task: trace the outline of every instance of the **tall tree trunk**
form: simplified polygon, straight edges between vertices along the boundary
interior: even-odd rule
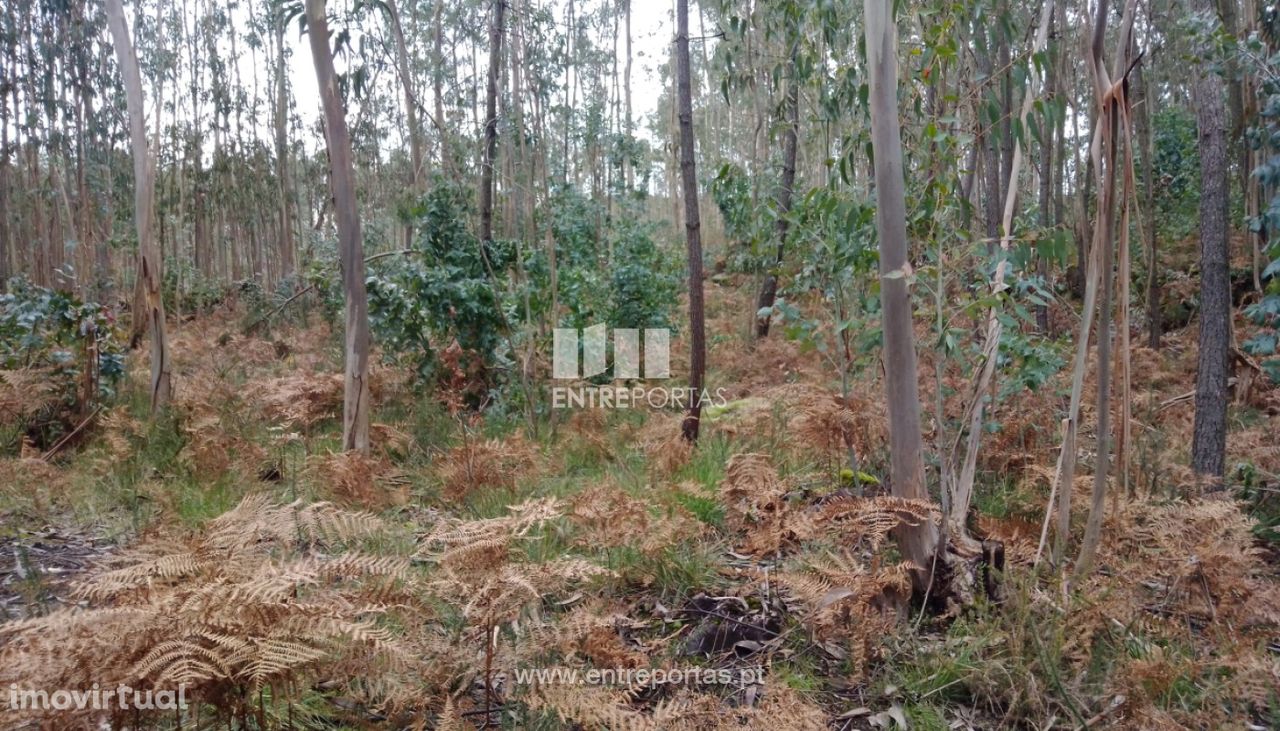
[[[150,331],[151,359],[150,402],[153,413],[164,407],[171,397],[171,373],[161,286],[160,252],[152,239],[152,224],[155,186],[154,171],[148,146],[142,85],[139,67],[121,0],[106,0],[105,6],[116,55],[125,86],[135,177],[135,220],[138,242],[138,276],[144,293],[145,311],[134,311],[134,318],[145,317]]]
[[[1156,222],[1154,206],[1154,148],[1152,139],[1150,105],[1152,101],[1147,69],[1149,57],[1143,59],[1135,69],[1133,84],[1136,115],[1135,123],[1139,154],[1142,161],[1142,232],[1145,238],[1146,258],[1145,309],[1148,328],[1147,343],[1149,348],[1160,349],[1162,329],[1162,315],[1160,307],[1160,296],[1161,288],[1158,261]]]
[[[688,25],[688,0],[677,0],[677,30],[676,45],[680,162],[685,212],[685,223],[689,277],[690,344],[691,349],[689,383],[691,394],[689,408],[682,424],[682,436],[687,442],[696,443],[700,432],[701,396],[705,373],[705,337],[701,230],[695,162],[695,145],[693,128]]]
[[[12,195],[9,189],[10,154],[9,143],[9,110],[8,97],[0,89],[0,292],[7,291],[7,282],[12,275],[11,258],[10,200]],[[0,74],[0,82],[7,82],[7,78]]]
[[[401,20],[395,0],[384,0],[394,41],[398,74],[401,79],[409,137],[412,170],[411,181],[413,195],[418,195],[422,190],[422,183],[425,173],[422,136],[418,121],[416,96],[414,92],[408,53]],[[412,240],[412,225],[408,225],[405,232],[407,249]]]
[[[909,273],[903,165],[898,110],[897,27],[893,12],[893,0],[864,0],[866,43],[869,76],[872,141],[877,205],[876,215],[880,252],[880,271],[885,369],[890,436],[892,490],[897,497],[928,500],[920,423],[916,357],[908,279]],[[928,521],[917,526],[900,528],[897,535],[903,555],[919,568],[912,574],[917,590],[922,590],[928,585],[938,537],[936,526]]]
[[[787,101],[789,119],[784,138],[783,166],[780,186],[777,195],[777,219],[775,225],[775,234],[778,240],[774,266],[764,279],[756,307],[756,338],[767,337],[772,319],[771,314],[762,314],[767,308],[771,310],[776,298],[778,283],[789,227],[789,213],[791,208],[796,170],[799,105],[799,88],[794,61],[790,65],[790,80]],[[793,60],[798,50],[793,46],[791,56]]]
[[[444,0],[437,0],[433,19],[433,50],[432,59],[433,97],[435,113],[435,123],[440,140],[440,163],[446,174],[452,174],[452,154],[447,135],[447,123],[443,108],[443,81],[444,67],[443,44],[443,14]]]
[[[487,245],[492,239],[493,198],[494,194],[494,161],[496,153],[497,129],[497,103],[503,34],[503,24],[507,0],[496,0],[489,38],[490,52],[487,83],[483,154],[479,197],[480,205],[480,238],[482,243]]]
[[[288,145],[288,97],[286,76],[288,72],[285,53],[285,21],[277,17],[274,21],[277,58],[275,98],[275,141],[277,160],[277,173],[280,199],[278,248],[280,261],[280,273],[282,278],[292,277],[295,272],[295,263],[293,233],[293,217],[291,213],[291,193]]]
[[[1046,232],[1053,228],[1053,192],[1055,139],[1056,123],[1042,125],[1041,156],[1039,175],[1039,213],[1041,226]],[[1049,50],[1046,64],[1044,98],[1046,107],[1057,104],[1056,93],[1056,66],[1054,59],[1057,49],[1056,42]],[[1037,328],[1041,334],[1047,334],[1049,330],[1049,314],[1047,305],[1036,305]],[[1047,287],[1048,261],[1044,255],[1038,255],[1037,260],[1038,274]],[[1049,35],[1053,34],[1054,15],[1048,17],[1049,27]],[[1010,186],[1015,187],[1012,180]]]
[[[1013,113],[1013,79],[1011,55],[1011,43],[1008,32],[1009,12],[1009,0],[999,0],[996,21],[992,24],[997,36],[997,72],[1000,78],[1000,101],[1001,121],[999,126],[1000,132],[1000,181],[1011,187],[1016,187],[1010,179],[1014,141],[1012,117]],[[1000,200],[1005,201],[1003,195]]]
[[[979,96],[979,118],[983,120],[979,128],[980,143],[983,147],[981,162],[984,187],[984,217],[987,252],[994,253],[999,238],[999,229],[1001,214],[1000,157],[997,137],[999,125],[990,119],[989,106],[981,102],[988,96],[984,93]],[[978,72],[983,79],[984,87],[990,88],[993,69],[987,29],[979,20],[975,36]]]
[[[1090,574],[1101,534],[1109,476],[1111,445],[1111,386],[1112,306],[1115,287],[1115,219],[1116,179],[1123,120],[1125,137],[1129,138],[1127,126],[1129,117],[1128,101],[1123,92],[1123,81],[1130,68],[1131,33],[1136,0],[1127,0],[1118,39],[1114,70],[1109,74],[1106,68],[1104,46],[1109,7],[1109,0],[1102,0],[1098,5],[1091,42],[1091,64],[1101,137],[1101,152],[1096,163],[1102,175],[1094,238],[1102,287],[1098,310],[1097,380],[1096,398],[1097,428],[1097,453],[1089,513],[1074,571],[1078,579]],[[1082,373],[1073,373],[1072,412],[1068,418],[1074,423],[1081,385]],[[1121,238],[1121,276],[1127,275],[1127,215]],[[1070,470],[1064,473],[1063,496],[1070,495],[1074,481],[1074,454]],[[1129,327],[1124,306],[1118,327],[1122,330]],[[1061,505],[1060,520],[1069,520],[1069,505]],[[1080,339],[1079,349],[1088,349],[1088,336]],[[1091,313],[1086,311],[1083,327],[1090,325]],[[1122,377],[1122,397],[1126,394],[1128,381]],[[1128,294],[1127,282],[1122,282],[1121,295]],[[1121,84],[1119,93],[1109,93],[1117,84]],[[1122,419],[1120,431],[1127,429],[1127,421]],[[1121,334],[1122,345],[1127,342],[1127,332]]]
[[[339,236],[340,256],[346,303],[343,448],[368,454],[370,396],[368,378],[370,342],[362,235],[357,203],[351,143],[332,59],[324,0],[306,0],[306,13],[310,46],[323,108],[330,170],[330,184]]]
[[[631,0],[622,0],[623,7],[626,38],[626,60],[624,74],[625,116],[624,136],[627,142],[627,150],[623,160],[625,175],[626,191],[631,192],[634,187],[634,166],[632,162],[632,155],[631,146],[633,130],[633,116],[631,82],[633,57],[632,48],[631,13]]]
[[[1192,466],[1197,474],[1219,480],[1224,474],[1226,437],[1227,387],[1230,353],[1231,296],[1229,275],[1227,151],[1226,146],[1226,118],[1222,82],[1213,70],[1211,60],[1206,58],[1197,65],[1193,85],[1193,96],[1197,120],[1201,181],[1199,212],[1200,226],[1201,300],[1198,365],[1195,402],[1195,417],[1192,450]],[[1201,12],[1216,13],[1215,0],[1195,0],[1192,7]]]

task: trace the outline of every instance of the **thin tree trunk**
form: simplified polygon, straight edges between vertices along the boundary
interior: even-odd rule
[[[282,18],[276,18],[275,36],[277,55],[275,113],[275,140],[277,159],[277,172],[280,200],[279,241],[280,273],[283,278],[293,277],[295,270],[295,261],[292,223],[293,219],[290,208],[291,191],[289,169],[288,140],[288,98],[286,78],[288,71],[286,63],[284,38],[285,24]]]
[[[1135,122],[1139,151],[1142,161],[1143,194],[1142,209],[1142,233],[1145,239],[1146,257],[1146,273],[1145,306],[1148,329],[1147,345],[1153,349],[1160,349],[1162,330],[1162,315],[1160,305],[1161,288],[1158,261],[1156,218],[1154,207],[1154,148],[1152,140],[1150,105],[1152,101],[1147,69],[1148,61],[1145,57],[1135,69],[1133,86],[1136,115]]]
[[[1001,215],[1001,200],[999,151],[997,137],[998,125],[990,120],[989,107],[979,101],[979,117],[982,121],[979,131],[980,143],[983,148],[981,163],[984,186],[984,219],[986,239],[986,248],[989,254],[994,252],[999,238],[999,227]],[[984,25],[979,21],[975,36],[978,71],[985,85],[990,85],[993,69],[987,31]],[[979,100],[987,98],[984,93]]]
[[[395,0],[385,0],[385,6],[387,10],[395,47],[398,74],[401,79],[410,144],[412,172],[411,178],[414,194],[421,191],[423,177],[425,173],[422,137],[417,116],[417,102],[413,87],[408,53],[400,17]],[[411,225],[406,235],[411,239]]]
[[[1053,227],[1052,204],[1055,138],[1056,124],[1045,124],[1042,128],[1041,152],[1039,188],[1039,207],[1040,225],[1047,234]],[[1046,109],[1056,104],[1056,65],[1053,60],[1057,44],[1051,49],[1047,63],[1044,96]],[[1036,305],[1037,328],[1042,335],[1049,333],[1049,315],[1047,305]],[[1047,287],[1048,269],[1048,258],[1041,254],[1037,258],[1037,267],[1039,276]],[[1051,11],[1049,19],[1049,35],[1053,34],[1054,17]]]
[[[105,6],[116,55],[125,87],[134,162],[135,190],[135,222],[138,240],[138,277],[144,293],[145,312],[135,311],[134,318],[145,317],[150,331],[151,353],[150,405],[153,413],[163,408],[171,398],[171,375],[160,276],[160,254],[152,238],[152,221],[154,209],[154,171],[148,146],[141,76],[121,0],[106,0]]]
[[[440,139],[440,157],[441,165],[446,174],[452,174],[452,155],[447,135],[447,121],[444,114],[443,105],[443,79],[444,67],[443,44],[443,15],[444,0],[437,0],[434,14],[433,29],[433,89],[435,116],[435,122]]]
[[[874,160],[880,256],[880,272],[886,385],[890,431],[892,493],[898,497],[926,500],[930,499],[925,480],[911,299],[908,287],[910,268],[907,258],[906,215],[900,124],[897,106],[897,27],[893,12],[893,0],[864,0],[866,42],[870,92],[871,136]],[[928,521],[916,526],[899,528],[897,535],[903,555],[918,567],[913,576],[917,591],[928,588],[938,537],[936,525]]]
[[[632,48],[631,13],[631,0],[622,0],[624,16],[626,39],[626,60],[624,73],[625,119],[624,133],[627,144],[626,153],[623,159],[626,190],[630,193],[634,187],[634,166],[631,159],[632,155],[631,148],[633,129],[632,89],[631,85],[633,57]]]
[[[501,61],[501,51],[503,36],[503,24],[507,0],[496,0],[489,38],[490,50],[487,84],[483,155],[479,196],[480,206],[480,238],[482,243],[486,244],[492,240],[492,228],[494,185],[494,161],[496,153],[497,129],[497,99]]]
[[[689,274],[690,354],[689,388],[691,393],[688,411],[682,423],[682,436],[687,442],[696,443],[700,431],[701,397],[705,373],[705,338],[701,234],[696,173],[691,90],[688,24],[688,0],[677,0],[677,26],[676,47],[680,161],[685,207],[685,225]]]
[[[340,256],[346,304],[343,448],[368,454],[370,396],[368,378],[370,339],[365,282],[363,243],[356,194],[350,135],[347,126],[332,59],[324,0],[306,0],[306,13],[310,44],[323,108],[330,170],[330,182],[340,243]]]
[[[1112,305],[1115,287],[1115,229],[1116,173],[1122,121],[1127,127],[1129,117],[1128,102],[1121,87],[1116,92],[1112,81],[1121,82],[1130,69],[1129,55],[1135,0],[1127,0],[1117,44],[1115,67],[1112,75],[1106,70],[1104,45],[1109,6],[1108,0],[1099,2],[1092,38],[1092,64],[1095,94],[1099,102],[1099,122],[1102,129],[1103,152],[1097,163],[1102,174],[1099,204],[1096,211],[1095,237],[1102,280],[1102,293],[1098,311],[1097,384],[1096,388],[1097,438],[1096,461],[1089,514],[1074,572],[1078,579],[1087,576],[1092,568],[1101,533],[1109,477],[1111,434],[1111,381]],[[1064,493],[1070,493],[1075,476],[1070,473],[1063,487]],[[1127,320],[1122,316],[1120,325],[1127,328]],[[1122,287],[1122,293],[1127,294],[1127,287]]]
[[[774,266],[765,278],[757,301],[755,338],[767,337],[772,318],[771,314],[761,314],[767,309],[771,310],[776,298],[778,283],[789,227],[789,213],[791,209],[795,177],[798,140],[799,86],[793,61],[790,65],[791,75],[787,102],[789,119],[784,138],[783,166],[780,186],[777,195],[777,219],[775,225],[775,234],[778,240]],[[796,55],[797,50],[793,45],[792,58]]]

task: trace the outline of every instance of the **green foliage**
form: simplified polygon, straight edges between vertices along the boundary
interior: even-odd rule
[[[463,188],[439,179],[430,193],[411,209],[418,233],[412,252],[389,261],[387,274],[366,276],[372,325],[378,342],[390,354],[407,358],[422,375],[427,375],[436,366],[436,346],[454,341],[484,370],[495,365],[506,321],[503,306],[495,290],[513,258],[514,248],[509,242],[496,241],[484,246],[466,227],[467,195]]]
[[[180,260],[166,263],[163,274],[162,292],[167,308],[176,312],[206,314],[224,302],[230,293],[231,287],[216,278],[207,277],[200,273],[190,261]]]
[[[556,252],[557,298],[561,313],[557,326],[582,328],[598,323],[607,323],[613,327],[669,327],[678,284],[679,260],[662,252],[655,242],[656,224],[639,220],[626,209],[606,222],[604,206],[573,188],[563,188],[554,192],[542,215],[549,222]],[[530,303],[530,318],[544,318],[551,308],[550,262],[544,248],[525,253],[525,266],[528,276],[527,289],[519,294],[521,300],[527,293]]]
[[[114,318],[97,303],[83,302],[68,293],[37,286],[22,278],[15,278],[8,282],[8,293],[0,295],[0,367],[6,370],[51,367],[74,383],[74,376],[79,373],[76,350],[83,348],[86,338],[94,337],[98,346],[98,364],[103,395],[110,395],[112,386],[123,373],[122,349],[114,337]]]
[[[1198,224],[1197,204],[1200,187],[1199,158],[1195,117],[1189,110],[1176,106],[1167,106],[1154,110],[1152,117],[1153,139],[1153,167],[1155,179],[1155,202],[1158,226],[1163,232],[1176,238],[1182,238],[1192,233]]]
[[[124,372],[122,349],[115,337],[113,318],[100,305],[81,301],[68,293],[37,286],[22,278],[14,278],[8,282],[8,292],[0,295],[0,370],[30,369],[41,372],[44,383],[48,385],[47,399],[31,393],[32,403],[41,402],[35,413],[29,413],[16,425],[32,434],[41,445],[48,442],[68,429],[68,416],[79,406],[80,390],[90,344],[96,345],[97,398],[114,395],[116,384]]]
[[[763,250],[766,244],[771,241],[773,217],[767,215],[767,210],[756,204],[749,175],[741,166],[731,163],[725,163],[718,170],[710,185],[711,194],[721,214],[726,237],[733,245],[728,253],[727,262],[729,270],[754,272],[763,270],[767,266]]]
[[[854,356],[873,353],[879,334],[878,322],[870,322],[868,316],[879,312],[878,291],[867,283],[879,260],[874,221],[874,209],[869,202],[832,188],[815,188],[799,198],[790,213],[792,224],[789,240],[799,252],[802,264],[793,281],[796,291],[818,291],[830,308],[830,324],[834,325],[839,349]],[[784,297],[775,304],[773,314],[779,315],[786,336],[824,353],[828,353],[831,344],[823,333],[828,323],[807,318]],[[859,362],[840,363],[836,365],[843,370],[855,369]]]
[[[1280,74],[1280,52],[1267,58],[1265,65],[1272,73],[1260,75],[1264,97],[1260,106],[1259,123],[1248,132],[1249,145],[1263,153],[1263,161],[1252,173],[1263,190],[1273,191],[1274,195],[1263,210],[1249,221],[1250,231],[1263,238],[1270,261],[1261,275],[1266,285],[1262,299],[1246,308],[1245,315],[1262,329],[1242,345],[1244,350],[1263,359],[1262,364],[1273,381],[1280,382],[1280,326]],[[1256,53],[1263,49],[1260,39],[1253,38],[1249,49]]]
[[[625,219],[618,222],[610,233],[613,263],[610,267],[610,283],[607,321],[618,327],[641,328],[672,327],[671,314],[679,282],[674,259],[664,256],[655,243],[653,236],[656,224]]]

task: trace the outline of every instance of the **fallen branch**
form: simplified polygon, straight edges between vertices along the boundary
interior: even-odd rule
[[[317,287],[318,282],[314,282],[296,293],[275,308],[247,326],[244,331],[246,335],[252,334],[255,330],[301,297]],[[364,262],[367,265],[380,259],[398,255],[407,255],[421,253],[418,249],[401,249],[378,253],[365,257]]]
[[[46,452],[42,455],[40,459],[47,462],[78,433],[93,420],[102,408],[100,404],[74,429],[60,439]]]

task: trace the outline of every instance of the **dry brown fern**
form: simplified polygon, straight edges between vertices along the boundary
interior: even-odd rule
[[[836,531],[843,542],[848,544],[865,543],[870,550],[877,551],[892,531],[900,526],[913,527],[928,522],[939,522],[940,514],[936,506],[931,502],[888,496],[877,496],[872,498],[840,497],[825,502],[819,510],[817,520],[824,529]]]
[[[370,456],[354,451],[314,455],[308,461],[306,473],[343,504],[368,508],[381,508],[404,505],[409,501],[409,481],[404,474],[396,470],[387,458]]]
[[[476,625],[487,628],[514,618],[527,603],[539,599],[544,593],[557,590],[576,582],[607,574],[607,570],[583,559],[564,557],[543,563],[532,562],[520,554],[518,543],[538,527],[564,515],[564,504],[552,498],[530,500],[510,508],[507,516],[477,520],[443,519],[421,539],[418,557],[435,565],[437,569],[429,582],[432,591],[442,597],[466,598],[459,606],[464,616]]]
[[[848,654],[851,673],[855,678],[860,677],[870,661],[880,655],[879,639],[890,633],[897,622],[896,609],[910,596],[912,564],[906,562],[870,569],[851,553],[845,552],[810,559],[802,568],[777,572],[767,576],[770,585],[778,587],[803,608],[804,623],[819,642],[839,642]]]
[[[668,515],[654,515],[658,508],[643,500],[633,497],[612,484],[601,484],[585,490],[573,498],[570,517],[581,533],[575,537],[575,544],[584,548],[632,545],[647,553],[659,551],[675,544],[681,540],[698,534],[702,528],[701,524],[680,512],[673,512]]]
[[[729,528],[745,533],[741,546],[742,550],[757,555],[775,552],[784,546],[814,536],[815,527],[808,513],[792,509],[786,498],[787,490],[767,454],[745,453],[730,457],[720,489],[721,498],[725,505]]]
[[[440,457],[435,468],[445,496],[451,500],[457,500],[478,489],[488,488],[507,489],[515,486],[517,479],[526,478],[539,462],[538,448],[518,434],[504,439],[477,440],[469,436],[464,443],[449,450]]]
[[[276,504],[264,497],[250,496],[236,508],[211,522],[203,533],[184,539],[152,540],[110,559],[111,567],[87,577],[77,588],[91,608],[62,610],[49,615],[0,627],[5,642],[0,652],[0,674],[5,683],[21,682],[23,687],[68,688],[110,687],[122,683],[139,688],[173,688],[186,684],[188,697],[239,713],[257,702],[259,688],[283,688],[358,656],[370,675],[380,671],[402,673],[419,662],[382,623],[383,616],[413,614],[416,601],[407,586],[413,581],[407,556],[365,555],[345,549],[345,544],[383,531],[381,522],[369,515],[344,511],[327,504]],[[408,694],[369,700],[394,705],[413,701]],[[58,717],[60,723],[76,720],[73,714]]]

